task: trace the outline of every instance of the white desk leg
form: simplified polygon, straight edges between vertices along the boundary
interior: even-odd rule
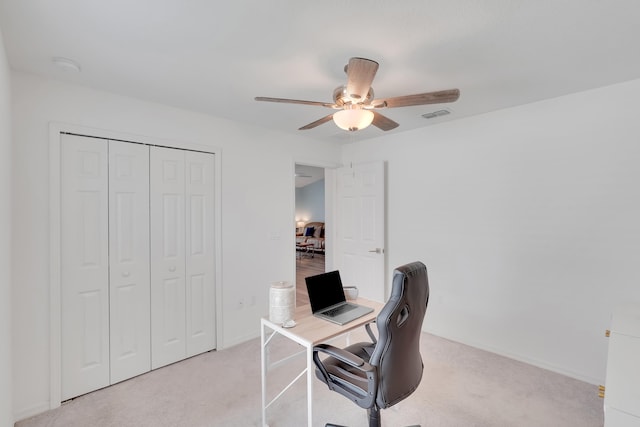
[[[261,387],[262,397],[261,395],[262,403],[262,423],[263,427],[267,426],[266,417],[266,381],[267,369],[265,337],[265,331],[264,333],[265,326],[261,322]]]
[[[313,394],[313,373],[314,369],[313,358],[313,346],[309,345],[307,348],[307,405],[308,423],[308,427],[313,427],[313,416],[312,412]]]

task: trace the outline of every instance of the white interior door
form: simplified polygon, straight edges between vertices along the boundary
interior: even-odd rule
[[[215,345],[215,290],[214,267],[215,263],[214,242],[214,154],[186,151],[185,156],[186,245],[186,356],[189,357],[213,349]]]
[[[61,138],[61,222],[60,226],[61,246],[61,355],[62,365],[61,398],[65,400],[88,392],[109,385],[109,311],[108,206],[108,146],[106,140],[63,134]]]
[[[384,162],[373,162],[351,165],[353,166],[338,169],[337,174],[336,210],[337,214],[336,235],[337,235],[336,250],[337,267],[340,271],[343,284],[358,286],[360,296],[378,301],[385,301],[385,291],[384,287],[385,277],[384,267],[385,263],[385,203]]]
[[[186,336],[185,276],[185,151],[159,147],[150,147],[150,156],[151,264],[151,317],[152,369],[186,358]]]
[[[111,371],[110,378],[112,384],[151,370],[150,351],[150,283],[149,260],[149,147],[145,145],[115,141],[109,141],[109,209],[110,307],[110,361]]]

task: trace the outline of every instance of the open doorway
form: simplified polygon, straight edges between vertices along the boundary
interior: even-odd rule
[[[295,164],[295,211],[296,233],[296,299],[297,305],[309,304],[304,278],[313,275],[325,272],[326,238],[329,236],[325,232],[325,172],[324,168],[299,164]]]

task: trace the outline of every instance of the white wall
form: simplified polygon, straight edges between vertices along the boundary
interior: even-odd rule
[[[335,164],[339,158],[338,146],[312,144],[310,140],[252,128],[204,115],[52,81],[21,73],[13,73],[12,78],[13,98],[14,164],[13,200],[14,230],[13,249],[15,256],[13,265],[14,375],[14,408],[18,420],[49,408],[49,259],[48,122],[61,122],[113,131],[218,147],[222,148],[222,230],[223,346],[228,346],[259,335],[259,317],[267,313],[267,298],[270,281],[295,279],[294,235],[291,231],[294,211],[294,164],[297,159],[316,159],[321,163]]]
[[[428,267],[432,294],[424,328],[438,335],[491,350],[596,383],[604,383],[607,341],[603,333],[609,326],[612,307],[621,302],[640,299],[638,252],[640,245],[640,119],[640,80],[466,119],[448,122],[392,137],[350,145],[343,150],[343,163],[373,160],[388,161],[388,270],[407,262],[421,259]]]
[[[11,330],[11,264],[10,260],[11,240],[11,152],[10,73],[2,36],[0,31],[0,343],[4,343],[0,347],[0,426],[13,426],[11,344],[12,335]]]

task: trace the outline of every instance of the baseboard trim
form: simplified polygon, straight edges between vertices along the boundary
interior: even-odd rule
[[[446,336],[425,328],[424,332],[442,338],[502,356],[515,360],[550,371],[594,385],[603,384],[604,379],[601,379],[575,371],[568,370],[559,366],[548,363],[544,361],[529,357],[524,355],[503,350],[503,349],[464,339],[462,337],[450,335]]]
[[[232,339],[228,340],[224,340],[223,345],[223,347],[217,350],[221,350],[235,346],[260,337],[259,331],[258,333],[252,333],[239,336],[235,337]]]
[[[14,417],[14,423],[18,422],[47,411],[51,409],[48,401],[44,402],[41,402],[19,410],[15,411],[13,415]]]

